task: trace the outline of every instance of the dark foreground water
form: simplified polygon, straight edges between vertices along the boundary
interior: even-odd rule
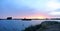
[[[36,20],[28,21],[16,20],[0,20],[0,31],[21,31],[27,27],[32,26],[30,25],[35,25],[39,24],[44,21],[59,21],[60,23],[60,20]]]

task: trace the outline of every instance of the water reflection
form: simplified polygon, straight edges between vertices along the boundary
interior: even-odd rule
[[[10,30],[10,31],[14,29],[20,30],[21,31],[21,30],[26,28],[27,27],[32,26],[30,25],[35,25],[39,24],[44,21],[60,21],[60,20],[37,20],[27,21],[15,20],[0,20],[0,31],[2,30],[5,31]]]

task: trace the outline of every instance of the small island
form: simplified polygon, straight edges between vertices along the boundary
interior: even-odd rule
[[[7,20],[12,20],[12,17],[7,17]]]
[[[27,21],[31,21],[33,19],[27,19],[25,18],[20,20]]]

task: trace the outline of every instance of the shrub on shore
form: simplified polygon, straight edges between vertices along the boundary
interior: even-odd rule
[[[42,22],[42,23],[35,26],[31,26],[27,28],[24,28],[26,29],[22,31],[43,31],[48,28],[46,28],[46,27],[50,28],[47,26],[51,26],[51,28],[53,24],[54,25],[58,24],[59,26],[60,22],[54,21],[46,21]]]

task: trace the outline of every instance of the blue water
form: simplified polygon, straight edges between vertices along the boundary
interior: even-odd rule
[[[51,20],[36,20],[28,21],[16,20],[0,20],[0,31],[21,31],[27,27],[32,26],[30,25],[34,25],[41,24],[41,22],[46,21],[53,21]],[[60,21],[60,20],[53,20],[56,21]]]

